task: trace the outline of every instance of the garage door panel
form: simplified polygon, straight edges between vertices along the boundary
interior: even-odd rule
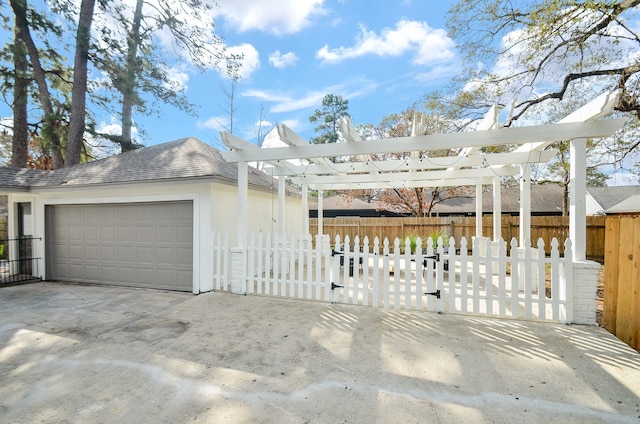
[[[68,240],[71,242],[82,242],[84,238],[84,235],[83,228],[71,227],[69,227],[68,232]]]
[[[155,241],[155,237],[156,229],[153,227],[139,227],[137,228],[136,229],[136,240],[139,242],[154,243]]]
[[[84,220],[84,211],[81,209],[69,209],[67,214],[64,219],[66,220],[66,223],[83,222]]]
[[[178,243],[185,244],[189,244],[189,246],[192,242],[193,233],[191,228],[180,226],[181,227],[176,227],[175,232],[176,232],[175,236],[177,244]]]
[[[85,265],[84,270],[85,274],[90,281],[100,281],[102,272],[102,267],[98,265]]]
[[[146,207],[143,205],[139,205],[136,207],[125,207],[117,209],[117,215],[120,222],[137,222],[137,209]]]
[[[156,273],[156,279],[159,285],[163,287],[168,287],[172,285],[175,281],[177,277],[177,273],[176,270],[167,270],[159,269]]]
[[[101,226],[100,229],[100,236],[99,234],[100,239],[103,243],[109,241],[113,241],[113,242],[117,241],[116,232],[112,227]]]
[[[176,237],[176,227],[160,227],[162,228],[157,228],[155,234],[156,238],[156,242],[161,243],[171,243],[179,241]]]
[[[136,260],[140,263],[149,263],[153,264],[157,262],[156,259],[155,248],[152,246],[145,247],[136,247],[135,252],[135,256]]]
[[[179,264],[190,264],[192,260],[192,250],[188,248],[176,248],[176,262]]]
[[[74,259],[84,259],[85,250],[83,245],[81,244],[69,244],[68,247],[67,254],[65,258],[69,260]]]
[[[136,231],[135,227],[131,226],[120,226],[118,229],[118,242],[123,243],[131,243],[136,241]]]
[[[99,209],[100,222],[102,226],[103,225],[111,226],[117,224],[119,220],[118,211],[116,206],[108,205],[102,205]]]
[[[117,263],[118,257],[118,250],[115,245],[100,245],[100,257],[103,262],[110,262]]]
[[[102,251],[101,246],[97,245],[85,245],[83,251],[83,256],[86,261],[100,261],[102,257],[101,252]]]
[[[118,274],[119,282],[132,285],[138,283],[137,276],[137,268],[133,267],[119,267],[118,270]],[[141,287],[145,285],[140,284]]]
[[[156,272],[154,269],[146,268],[138,268],[137,271],[137,280],[144,284],[148,285],[152,285],[155,284],[156,280]]]
[[[187,201],[147,203],[84,205],[59,205],[46,207],[50,216],[47,220],[49,237],[47,241],[48,263],[50,267],[48,278],[63,280],[192,291],[193,245],[193,204]]]
[[[156,251],[157,259],[158,263],[167,264],[179,262],[179,258],[176,257],[176,249],[172,247],[158,247],[154,250]]]
[[[70,256],[68,252],[68,245],[60,243],[56,243],[52,245],[52,251],[54,248],[56,252],[59,259],[64,260],[65,260],[71,257]]]

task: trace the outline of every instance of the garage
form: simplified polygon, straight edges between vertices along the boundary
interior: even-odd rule
[[[167,202],[57,205],[47,205],[45,211],[47,279],[53,280],[185,291],[193,291],[193,201],[169,201]]]

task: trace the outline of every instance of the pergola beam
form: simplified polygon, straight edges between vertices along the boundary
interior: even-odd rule
[[[479,177],[512,176],[519,173],[519,168],[515,166],[506,166],[494,169],[490,168],[466,169],[461,169],[437,171],[423,171],[409,172],[353,174],[314,176],[308,176],[304,175],[291,178],[292,182],[298,184],[329,184],[338,183],[340,184],[376,182],[381,183],[387,183],[399,181],[411,186],[414,182],[434,180],[444,181],[450,179],[470,178]]]
[[[346,163],[336,163],[328,165],[296,165],[283,161],[270,161],[274,168],[267,170],[270,175],[277,176],[320,175],[335,174],[368,173],[403,171],[417,171],[433,169],[462,168],[485,166],[491,167],[525,163],[540,163],[549,162],[559,151],[555,149],[547,149],[542,151],[511,153],[477,154],[469,157],[461,157],[455,156],[413,159],[401,159],[377,161]]]
[[[434,180],[425,180],[413,181],[408,184],[404,181],[399,181],[348,183],[334,183],[312,184],[308,185],[309,189],[316,190],[322,189],[325,190],[348,190],[352,189],[356,190],[379,189],[393,189],[421,187],[427,187],[466,186],[480,184],[491,184],[493,181],[493,177],[475,177],[471,178],[454,178]]]
[[[277,131],[280,139],[282,141],[290,146],[303,146],[308,145],[308,142],[301,137],[287,126],[283,124],[276,124]],[[316,159],[309,159],[312,163],[321,164],[327,164],[331,162],[324,158],[318,158]]]
[[[457,149],[466,147],[485,146],[494,146],[512,144],[525,144],[543,141],[550,142],[573,139],[583,137],[587,138],[609,136],[621,128],[627,122],[626,118],[616,119],[510,128],[495,130],[425,135],[412,137],[391,138],[380,140],[371,140],[360,143],[339,143],[282,147],[256,150],[252,149],[243,149],[220,153],[229,162],[243,162],[263,161],[344,156],[354,156],[366,154],[381,154],[422,150],[429,151],[443,149]]]
[[[621,93],[619,88],[611,92],[606,92],[597,97],[560,120],[556,125],[561,124],[585,122],[590,121],[594,121],[612,113]],[[526,145],[519,146],[515,151],[518,152],[524,152],[528,151],[541,150],[553,143],[553,141],[548,140],[546,141],[540,141]],[[592,136],[585,135],[584,137],[588,138]],[[573,137],[570,139],[580,138],[582,137]]]

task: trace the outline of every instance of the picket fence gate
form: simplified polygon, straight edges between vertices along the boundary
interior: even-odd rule
[[[285,297],[317,301],[360,305],[383,308],[404,309],[569,323],[572,319],[572,262],[571,241],[566,239],[562,257],[557,239],[552,239],[550,255],[545,257],[544,241],[539,239],[536,247],[519,247],[515,239],[511,239],[508,255],[505,240],[492,241],[474,238],[470,249],[464,236],[457,245],[452,236],[448,241],[427,239],[423,249],[423,241],[419,238],[415,241],[395,239],[391,246],[386,237],[381,244],[377,236],[371,245],[367,236],[362,240],[336,237],[332,244],[326,236],[317,236],[314,245],[311,235],[284,237],[259,234],[250,236],[241,264],[231,265],[231,249],[225,236],[218,234],[214,237],[214,290],[230,291],[231,272],[244,274],[242,292],[248,294]]]

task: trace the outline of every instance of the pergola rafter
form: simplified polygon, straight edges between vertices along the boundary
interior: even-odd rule
[[[547,162],[559,152],[555,149],[548,149],[539,151],[511,153],[476,154],[469,156],[427,157],[416,159],[395,159],[380,161],[367,160],[366,162],[334,163],[323,165],[294,165],[287,161],[270,161],[271,168],[264,170],[272,176],[285,176],[347,174],[434,170],[451,169],[459,169],[475,167],[495,167],[499,166],[526,163],[542,163]]]
[[[531,143],[545,142],[552,143],[558,141],[585,138],[605,137],[614,133],[625,124],[626,118],[617,119],[542,125],[494,130],[438,134],[391,138],[361,142],[298,145],[265,149],[254,148],[248,149],[245,141],[239,145],[235,142],[239,138],[225,132],[221,132],[222,141],[232,150],[220,153],[229,162],[275,161],[282,160],[344,157],[368,154],[383,154],[419,151],[432,151],[446,149],[461,149],[467,147],[477,147],[510,145],[514,144],[523,145]]]
[[[288,146],[262,149],[232,134],[221,132],[221,139],[230,150],[221,154],[228,162],[239,162],[239,184],[246,184],[246,163],[260,161],[271,165],[266,171],[277,177],[290,177],[291,181],[302,185],[304,199],[309,187],[319,190],[319,210],[322,204],[322,189],[400,188],[471,185],[476,187],[476,197],[481,199],[481,185],[494,184],[494,218],[500,217],[500,179],[505,176],[521,174],[521,244],[528,240],[527,224],[530,216],[530,164],[548,162],[557,152],[547,147],[557,141],[571,140],[571,237],[574,243],[574,259],[583,261],[586,248],[586,229],[578,230],[586,225],[584,198],[586,193],[586,139],[611,136],[626,123],[626,119],[598,119],[611,114],[619,92],[615,91],[600,96],[555,124],[508,128],[500,128],[497,107],[492,107],[476,130],[470,132],[420,135],[421,129],[417,123],[412,136],[362,141],[349,121],[343,124],[342,129],[346,142],[329,144],[309,144],[285,125],[278,125],[278,135]],[[485,155],[482,151],[486,146],[519,145],[511,152]],[[458,150],[457,156],[443,157],[430,157],[429,152],[443,149]],[[280,210],[284,208],[284,178],[279,178],[278,190]],[[373,158],[396,153],[407,154],[408,159],[375,160]],[[238,240],[246,240],[243,224],[239,226]],[[346,163],[334,163],[335,158],[351,158],[356,160]],[[499,238],[499,223],[494,221],[494,238]],[[309,165],[294,165],[290,160],[306,160]],[[476,204],[476,213],[482,213],[481,203]],[[481,226],[475,229],[481,236]],[[280,212],[281,224],[284,215]]]

